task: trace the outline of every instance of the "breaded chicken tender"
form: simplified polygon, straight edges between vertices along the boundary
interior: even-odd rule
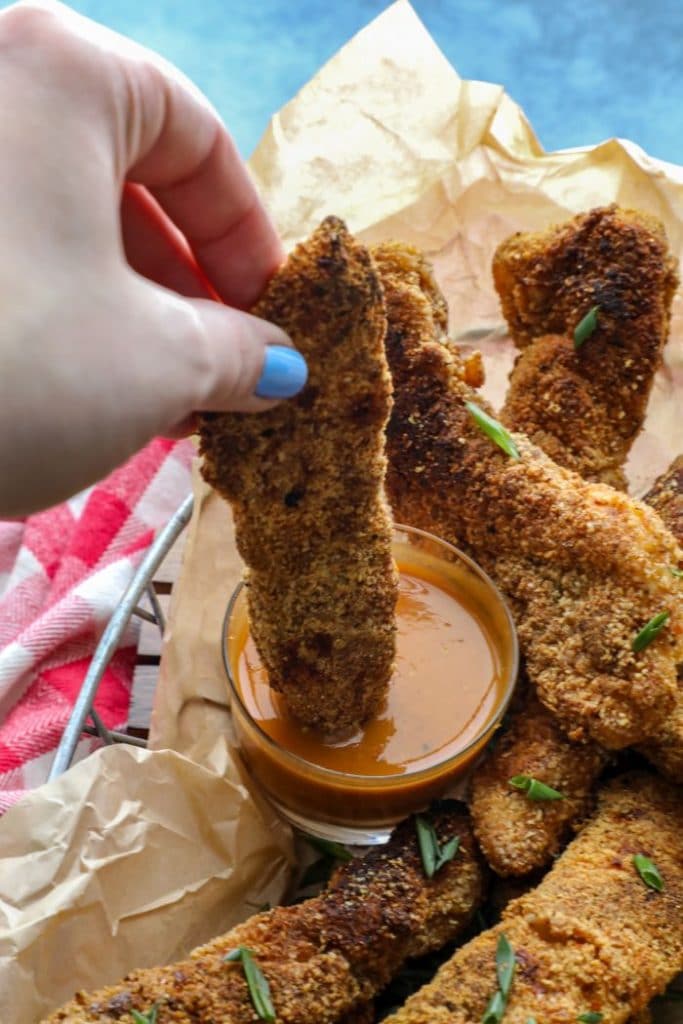
[[[386,464],[383,433],[390,409],[391,383],[383,348],[386,320],[381,285],[367,250],[353,240],[340,220],[330,217],[296,250],[272,280],[253,312],[285,329],[309,364],[309,380],[300,395],[260,415],[232,414],[204,415],[201,430],[204,478],[232,504],[238,548],[246,563],[250,628],[272,687],[281,692],[289,710],[304,724],[335,734],[351,731],[376,711],[384,696],[395,658],[395,608],[398,582],[391,551],[391,517],[382,491]]]
[[[683,967],[683,793],[658,778],[641,773],[617,778],[600,793],[597,814],[570,845],[538,887],[507,905],[500,923],[460,948],[429,983],[411,997],[397,1013],[387,1019],[387,1024],[480,1024],[490,999],[498,988],[495,949],[502,933],[513,948],[516,969],[504,1015],[504,1024],[527,1024],[530,1017],[542,1024],[572,1024],[587,1013],[600,1013],[602,1024],[622,1024],[645,1007]],[[664,883],[661,893],[645,885],[632,860],[639,853],[655,864]]]
[[[672,463],[670,467],[655,482],[643,500],[658,513],[667,527],[679,543],[683,544],[683,455],[679,455]]]
[[[641,428],[654,377],[668,332],[672,299],[678,283],[677,264],[669,252],[662,224],[647,214],[612,206],[593,210],[540,234],[516,234],[499,246],[493,259],[493,276],[513,340],[523,349],[514,368],[501,418],[511,429],[523,432],[559,464],[571,468],[585,478],[627,489],[622,467],[631,444]],[[577,350],[572,333],[583,317],[597,306],[597,328]]]
[[[681,556],[679,547],[651,509],[604,485],[591,484],[555,464],[523,435],[514,434],[520,458],[511,458],[478,428],[465,403],[474,402],[490,414],[487,404],[466,385],[459,354],[445,342],[442,306],[433,299],[437,291],[425,260],[418,251],[395,243],[373,248],[384,288],[389,322],[386,347],[394,385],[394,407],[387,431],[389,466],[386,484],[396,520],[428,530],[466,549],[489,571],[511,602],[529,677],[542,703],[557,717],[564,730],[576,741],[589,736],[607,748],[615,749],[656,737],[676,698],[676,665],[683,655],[683,614],[677,600],[677,582],[668,570]],[[671,612],[666,628],[641,652],[632,651],[633,639],[653,616],[665,609]]]
[[[506,427],[525,434],[558,463],[577,471],[581,476],[625,489],[623,464],[645,417],[646,405],[666,338],[676,274],[661,225],[648,216],[612,207],[596,210],[540,235],[517,234],[499,246],[494,259],[494,273],[513,337],[524,347],[516,361],[500,418]],[[543,867],[559,852],[573,822],[587,811],[594,782],[606,762],[606,755],[596,743],[573,744],[529,689],[529,698],[511,715],[507,734],[474,775],[471,807],[476,833],[491,866],[502,875],[520,875]],[[575,310],[597,286],[602,302],[596,330],[577,351],[573,340]],[[511,775],[530,775],[563,792],[566,800],[535,803],[509,785]],[[539,301],[539,291],[550,286],[556,293],[560,277],[564,313],[563,335],[546,335],[544,331],[558,330],[557,305]]]
[[[673,710],[664,723],[655,741],[641,748],[643,754],[664,774],[675,782],[683,783],[683,665],[679,665],[677,698]],[[666,472],[660,476],[646,496],[644,500],[655,509],[678,542],[683,546],[683,456],[678,456]],[[679,605],[683,603],[683,577],[676,577],[680,590]],[[683,571],[683,564],[670,566],[671,570]]]
[[[592,806],[592,793],[597,777],[607,761],[607,755],[596,743],[571,743],[552,716],[530,692],[522,707],[511,715],[509,725],[483,763],[475,770],[472,781],[470,808],[476,836],[489,865],[501,876],[521,876],[545,866],[560,852],[574,822],[587,814]],[[511,786],[509,779],[519,775],[526,775],[546,784],[564,795],[562,800],[532,800],[523,792]]]
[[[157,1024],[207,1024],[211,1021],[233,1024],[252,1024],[257,1019],[240,963],[225,963],[224,955],[241,946],[248,948],[267,981],[277,1020],[289,1024],[327,1024],[366,1020],[368,1002],[398,972],[406,958],[427,953],[455,938],[467,925],[482,899],[485,876],[465,810],[452,802],[434,809],[430,818],[442,843],[458,835],[460,843],[457,855],[430,880],[424,875],[413,818],[399,825],[387,846],[372,849],[365,858],[354,859],[339,869],[322,895],[290,907],[280,907],[254,916],[221,937],[193,951],[186,960],[168,966],[133,971],[122,982],[90,994],[79,992],[73,1001],[47,1018],[50,1024],[133,1024],[132,1010],[142,1014],[157,1006]]]
[[[543,867],[559,852],[572,824],[582,816],[590,805],[591,790],[607,759],[606,753],[594,742],[572,743],[558,726],[554,718],[529,692],[510,713],[507,731],[473,776],[470,806],[475,832],[488,863],[498,873],[504,876],[525,874]],[[683,680],[679,666],[678,692],[674,708],[662,725],[656,741],[641,750],[672,781],[683,782]],[[683,457],[679,456],[666,473],[658,479],[643,501],[656,509],[678,542],[683,544]],[[564,793],[565,801],[533,802],[509,785],[509,778],[519,774],[530,775]]]

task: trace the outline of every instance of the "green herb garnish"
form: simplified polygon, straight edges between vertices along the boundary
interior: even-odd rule
[[[667,610],[659,613],[650,620],[637,635],[632,642],[632,648],[633,652],[638,653],[647,647],[659,634],[670,617],[670,612]]]
[[[574,347],[577,351],[594,332],[598,325],[598,314],[600,307],[596,305],[589,310],[576,327],[574,331]]]
[[[664,890],[664,881],[657,867],[651,859],[644,855],[640,854],[636,854],[633,858],[633,863],[642,881],[650,888],[660,892]]]
[[[520,453],[512,437],[502,424],[488,414],[473,402],[465,402],[466,407],[479,429],[505,452],[509,456],[514,459],[520,459]]]
[[[454,837],[442,845],[440,844],[433,825],[418,815],[415,820],[417,838],[425,875],[431,879],[446,863],[453,859],[458,850],[460,842],[459,837]]]
[[[224,962],[236,962],[240,961],[248,988],[252,1004],[259,1018],[268,1022],[275,1022],[275,1012],[270,995],[270,988],[267,980],[254,960],[252,951],[245,947],[240,946],[223,956]]]
[[[490,999],[482,1018],[482,1024],[499,1024],[505,1011],[506,1006],[506,1002],[499,989]]]
[[[565,799],[564,794],[536,779],[523,774],[514,776],[508,780],[509,785],[516,789],[523,791],[530,800],[537,801],[552,801]]]
[[[536,1018],[532,1017],[528,1017],[530,1018],[527,1018],[526,1024],[537,1024]]]
[[[308,844],[325,856],[341,862],[346,862],[353,859],[353,855],[347,847],[337,842],[308,835],[305,838]]]
[[[508,998],[515,970],[516,963],[514,953],[510,944],[506,936],[501,934],[497,943],[496,961],[497,973],[499,988],[504,998]]]
[[[498,938],[496,952],[496,971],[499,988],[491,997],[484,1013],[481,1024],[499,1024],[505,1012],[513,980],[516,965],[514,952],[505,934],[501,933]]]
[[[603,1019],[603,1013],[596,1011],[589,1011],[580,1015],[575,1019],[583,1024],[599,1024]]]
[[[133,1018],[134,1024],[156,1024],[157,1021],[158,1005],[156,1002],[149,1010],[143,1013],[136,1010],[131,1010],[131,1014]]]
[[[677,578],[683,578],[683,570],[676,567],[669,567],[669,570],[672,575]]]

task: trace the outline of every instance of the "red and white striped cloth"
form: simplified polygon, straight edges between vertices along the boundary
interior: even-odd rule
[[[190,467],[193,451],[191,443],[157,439],[99,484],[63,504],[20,521],[0,521],[0,813],[17,801],[25,790],[45,782],[56,749],[100,635],[157,530],[165,524],[191,489]],[[131,623],[100,684],[95,706],[108,728],[120,728],[126,723],[136,653],[137,629]],[[78,754],[86,754],[97,741],[84,740]]]

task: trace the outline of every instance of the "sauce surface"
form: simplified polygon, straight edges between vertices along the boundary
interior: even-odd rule
[[[351,737],[337,742],[329,741],[297,724],[288,714],[280,696],[271,689],[246,623],[236,637],[237,677],[242,700],[255,723],[283,749],[321,767],[358,776],[381,776],[400,775],[426,769],[461,751],[482,732],[499,707],[508,664],[486,609],[474,594],[460,588],[445,587],[442,578],[434,579],[424,566],[400,565],[400,584],[397,611],[397,660],[386,703],[380,714]]]

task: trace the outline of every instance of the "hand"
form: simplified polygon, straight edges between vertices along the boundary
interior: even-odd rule
[[[242,312],[254,302],[283,257],[280,243],[233,143],[208,101],[175,69],[154,54],[50,0],[16,5],[0,14],[0,310],[0,515],[18,515],[64,498],[107,473],[155,435],[186,429],[193,410],[258,411],[299,390],[305,380],[305,364],[279,328]]]

